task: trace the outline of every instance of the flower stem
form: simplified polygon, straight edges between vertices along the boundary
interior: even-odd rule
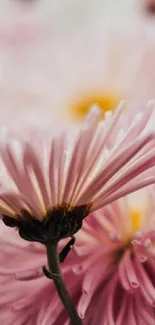
[[[57,250],[57,244],[52,244],[48,243],[46,246],[47,251],[47,255],[50,272],[52,273],[52,278],[56,288],[59,296],[70,318],[71,322],[72,325],[82,325],[82,322],[78,315],[76,310],[71,300],[65,285],[62,274],[60,269],[59,262],[59,256]]]

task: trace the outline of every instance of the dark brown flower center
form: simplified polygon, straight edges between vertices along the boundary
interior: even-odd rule
[[[3,214],[3,221],[7,226],[12,227],[18,227],[20,236],[26,240],[39,242],[43,244],[52,243],[60,241],[61,239],[73,236],[82,226],[82,222],[85,217],[89,214],[89,209],[88,205],[75,206],[77,207],[68,208],[67,206],[63,207],[57,207],[52,209],[47,212],[46,217],[40,222],[36,217],[31,215],[27,210],[22,210],[21,215],[16,218],[12,218],[9,216]]]

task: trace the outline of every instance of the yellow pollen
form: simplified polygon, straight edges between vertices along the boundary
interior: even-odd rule
[[[138,231],[141,227],[142,216],[142,212],[139,210],[131,210],[130,212],[131,224],[133,233],[134,232]]]
[[[71,108],[71,114],[73,117],[77,119],[81,119],[85,116],[89,109],[92,105],[96,105],[100,107],[103,111],[103,113],[107,111],[114,111],[121,98],[117,95],[114,93],[106,92],[104,93],[96,93],[88,94],[79,99],[78,100],[78,97],[76,101],[73,101]]]

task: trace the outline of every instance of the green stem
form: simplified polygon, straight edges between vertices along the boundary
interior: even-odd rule
[[[62,274],[60,269],[59,262],[59,256],[57,250],[57,244],[50,244],[50,243],[46,245],[48,262],[50,271],[52,274],[52,278],[56,288],[59,296],[70,318],[71,322],[72,325],[82,325],[82,322],[78,315],[76,310],[71,300],[65,285]]]

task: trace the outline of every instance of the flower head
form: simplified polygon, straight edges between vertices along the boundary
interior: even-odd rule
[[[154,201],[152,192],[149,190],[143,194],[140,192],[135,198],[136,204],[129,197],[121,199],[94,213],[85,222],[83,229],[79,235],[81,239],[81,245],[75,251],[79,258],[74,257],[76,266],[72,270],[81,280],[81,285],[77,302],[77,308],[80,314],[85,320],[84,324],[117,324],[122,325],[125,321],[127,325],[134,324],[153,324],[155,312],[155,282],[154,278],[155,262],[155,244]],[[137,200],[139,206],[137,209]],[[97,304],[98,308],[94,308]]]
[[[127,131],[122,129],[122,125],[120,121],[123,117],[123,106],[121,103],[114,114],[108,113],[104,121],[98,121],[99,111],[95,106],[91,111],[82,125],[65,131],[54,133],[51,140],[45,136],[44,138],[40,137],[28,141],[24,140],[3,143],[0,150],[2,177],[0,199],[0,210],[3,221],[8,226],[18,228],[20,234],[24,239],[32,241],[38,241],[44,244],[47,242],[57,242],[61,239],[71,236],[81,228],[83,219],[91,212],[96,210],[104,206],[118,198],[137,189],[154,182],[154,178],[145,179],[145,174],[143,180],[136,179],[136,183],[132,182],[136,177],[154,165],[155,156],[155,152],[153,148],[154,142],[154,135],[141,135],[142,132],[151,114],[151,108],[145,113],[137,115]]]
[[[113,291],[119,286],[123,296],[124,290],[117,278],[117,272],[113,273],[130,247],[130,241],[122,237],[119,241],[117,230],[123,226],[123,219],[124,213],[120,213],[120,219],[117,226],[117,204],[111,202],[122,196],[154,182],[151,169],[154,165],[155,154],[154,149],[154,136],[143,132],[151,114],[151,106],[147,111],[137,115],[128,128],[123,111],[123,107],[121,104],[113,114],[107,113],[104,121],[98,121],[99,111],[95,106],[87,117],[85,122],[68,130],[50,132],[50,138],[41,134],[36,136],[32,131],[28,137],[22,136],[20,142],[14,134],[14,140],[6,141],[4,133],[0,149],[1,165],[1,178],[0,209],[2,219],[7,226],[16,227],[19,231],[20,236],[29,241],[37,241],[49,247],[64,238],[71,236],[81,228],[83,220],[90,213],[89,219],[84,225],[84,245],[81,256],[77,258],[73,253],[68,258],[68,263],[64,264],[63,271],[64,278],[69,285],[68,289],[72,296],[81,317],[87,312],[85,319],[86,324],[90,324],[92,317],[88,307],[93,308],[93,299],[97,299],[100,307],[100,292],[107,305],[107,299],[97,286],[106,281],[105,290],[110,297],[110,309],[113,301]],[[18,233],[10,229],[1,227],[0,262],[0,279],[1,283],[0,318],[1,322],[10,325],[15,321],[17,325],[26,324],[49,324],[68,324],[68,320],[60,303],[55,297],[55,290],[43,275],[41,268],[45,261],[45,248],[24,242],[18,237]],[[94,316],[97,323],[101,321],[100,316],[94,312]],[[110,223],[117,228],[109,233]],[[97,281],[93,281],[94,275],[98,274]],[[102,207],[103,211],[93,212]],[[103,210],[108,212],[105,218]],[[10,261],[10,254],[15,258]],[[10,282],[12,286],[9,296]],[[100,243],[104,243],[101,250]],[[108,309],[108,316],[112,311]],[[109,208],[113,211],[108,214]],[[11,244],[10,251],[9,239]],[[133,283],[137,284],[135,279]],[[108,281],[111,277],[112,281]],[[3,287],[5,291],[3,295]]]
[[[100,325],[113,324],[123,325],[125,321],[127,325],[147,324],[152,325],[154,321],[155,301],[155,283],[154,279],[155,263],[155,233],[154,204],[152,189],[147,191],[138,193],[138,196],[123,198],[90,215],[84,222],[83,228],[77,235],[77,244],[62,266],[62,271],[70,294],[85,325],[96,323]],[[45,260],[45,250],[43,246],[22,241],[18,234],[1,225],[0,245],[1,249],[0,260],[0,291],[1,295],[0,306],[0,320],[9,325],[15,320],[18,325],[27,323],[29,325],[33,324],[56,325],[69,323],[59,301],[55,296],[54,288],[49,280],[42,275],[40,268]]]

